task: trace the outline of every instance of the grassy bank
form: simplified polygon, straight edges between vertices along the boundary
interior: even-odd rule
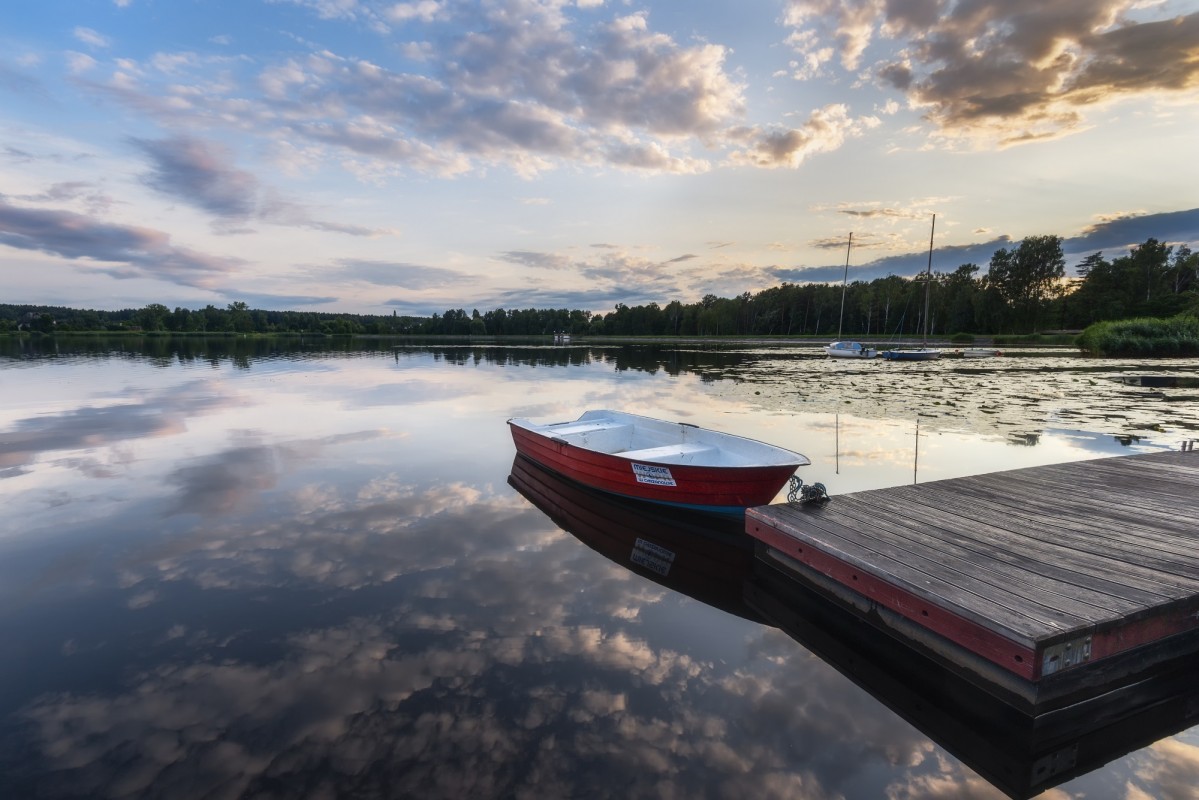
[[[1136,356],[1159,357],[1199,356],[1199,317],[1192,315],[1180,315],[1169,318],[1143,318],[1095,323],[1086,329],[1078,338],[1078,346],[1084,353],[1106,356]]]

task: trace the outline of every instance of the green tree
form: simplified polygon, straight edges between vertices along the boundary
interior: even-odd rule
[[[1071,297],[1065,298],[1069,308],[1068,316],[1076,327],[1086,327],[1095,322],[1147,316],[1172,316],[1187,307],[1185,257],[1181,263],[1176,255],[1171,261],[1173,248],[1151,238],[1143,244],[1132,248],[1128,254],[1108,261],[1096,255],[1086,258],[1079,268],[1084,277]]]
[[[242,301],[236,301],[228,304],[227,308],[228,314],[228,324],[232,330],[239,332],[249,332],[253,330],[253,322],[250,316],[248,305]]]
[[[1097,321],[1130,316],[1134,294],[1129,289],[1121,266],[1103,258],[1102,253],[1097,252],[1083,259],[1078,268],[1081,279],[1072,293],[1064,299],[1067,306],[1066,323],[1068,327],[1085,328]]]
[[[1095,269],[1102,269],[1109,264],[1103,258],[1101,251],[1090,255],[1083,259],[1079,264],[1077,268],[1078,275],[1085,280]]]
[[[1170,256],[1173,248],[1164,244],[1153,238],[1149,238],[1146,242],[1131,249],[1126,262],[1130,287],[1144,287],[1144,312],[1150,313],[1153,299],[1167,291]]]
[[[469,333],[473,336],[482,335],[486,335],[487,329],[485,322],[479,311],[475,308],[472,312],[469,329]]]
[[[576,309],[571,311],[569,315],[569,329],[571,333],[577,333],[582,334],[587,332],[590,326],[591,312]]]
[[[1055,236],[1036,236],[1025,238],[1014,251],[1000,249],[993,254],[988,271],[988,279],[1014,314],[1018,325],[1029,331],[1035,331],[1040,312],[1048,302],[1059,294],[1063,287],[1062,280],[1065,275],[1065,261],[1061,246],[1062,238]]]
[[[134,324],[146,331],[160,331],[166,329],[166,322],[171,312],[165,305],[154,303],[148,305],[136,313],[134,317]]]
[[[202,324],[203,319],[200,315],[192,313],[189,309],[177,306],[167,319],[166,323],[168,330],[184,332],[193,331],[198,329],[198,325]]]
[[[937,275],[942,290],[937,293],[942,307],[941,317],[944,321],[944,329],[946,333],[971,332],[979,330],[975,319],[976,301],[980,289],[976,276],[980,268],[974,264],[963,264],[947,276]]]
[[[204,325],[202,329],[209,332],[219,332],[232,330],[231,323],[231,318],[228,313],[210,304],[198,312],[203,315],[204,321]]]
[[[880,322],[880,332],[890,336],[902,333],[901,325],[906,316],[905,306],[910,282],[899,276],[890,275],[874,281],[879,304]]]
[[[508,315],[504,308],[499,308],[492,311],[486,312],[483,316],[483,320],[487,330],[494,335],[504,335],[509,333],[508,326]]]
[[[1174,281],[1174,294],[1181,294],[1199,287],[1199,253],[1193,252],[1186,244],[1177,246],[1173,265]]]

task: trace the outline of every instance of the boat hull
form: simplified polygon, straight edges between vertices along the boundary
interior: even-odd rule
[[[921,348],[923,349],[903,350],[892,350],[884,351],[880,354],[883,359],[896,361],[926,361],[939,359],[942,354],[939,349]]]
[[[718,466],[665,462],[659,459],[641,460],[619,454],[600,452],[567,441],[549,431],[541,432],[509,420],[509,426],[517,452],[545,468],[580,484],[623,497],[722,514],[742,514],[747,507],[770,504],[798,467],[810,462],[802,456],[790,454],[796,458],[788,463],[742,466]]]

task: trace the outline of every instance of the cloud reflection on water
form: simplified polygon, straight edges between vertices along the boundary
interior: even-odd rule
[[[583,406],[631,403],[648,412],[774,439],[791,437],[820,449],[820,469],[830,471],[835,436],[842,436],[844,467],[863,473],[888,460],[906,474],[910,435],[878,408],[837,421],[839,391],[866,410],[884,389],[830,380],[819,399],[799,407],[790,393],[799,384],[774,355],[693,354],[652,371],[631,366],[636,360],[574,359],[564,370],[547,360],[432,359],[417,350],[395,357],[327,359],[313,372],[302,361],[220,367],[212,379],[190,381],[182,368],[156,369],[175,385],[142,390],[143,400],[93,415],[93,400],[41,416],[17,415],[5,465],[36,486],[53,487],[55,507],[26,512],[0,557],[0,632],[15,652],[0,672],[0,785],[20,792],[118,797],[368,796],[945,797],[997,798],[1001,795],[917,731],[782,633],[696,603],[614,564],[565,534],[504,484],[512,453],[503,420],[518,414],[576,414]],[[1103,778],[1148,794],[1182,790],[1196,769],[1192,745],[1174,738],[1107,769]],[[930,425],[929,465],[980,434],[952,431],[974,417],[949,414]],[[1027,427],[1045,431],[1042,453],[1061,433],[1040,419]],[[87,382],[112,365],[97,360],[80,366]],[[134,364],[124,380],[134,387],[152,382]],[[59,486],[54,469],[73,468],[72,483]]]
[[[297,440],[277,445],[248,443],[204,457],[195,462],[179,465],[165,477],[165,483],[178,489],[178,500],[168,513],[192,513],[204,515],[225,514],[247,509],[260,494],[275,487],[281,474],[317,457],[324,449],[344,444],[391,437],[388,431],[363,431],[307,440]]]
[[[510,796],[607,792],[615,775],[627,796],[654,794],[665,785],[680,796],[701,796],[711,787],[769,797],[823,792],[833,765],[885,757],[843,725],[852,709],[781,702],[791,687],[774,683],[781,668],[810,697],[813,686],[840,680],[819,661],[782,659],[790,641],[751,626],[742,630],[748,641],[773,636],[771,657],[741,662],[737,670],[653,644],[638,632],[645,605],[665,602],[668,593],[597,557],[511,496],[464,485],[418,489],[394,474],[363,485],[325,487],[321,501],[297,516],[275,515],[294,500],[283,492],[270,497],[264,524],[197,526],[143,543],[103,575],[91,570],[98,588],[121,587],[125,610],[106,648],[149,648],[130,662],[140,665],[105,690],[73,690],[68,685],[36,697],[21,712],[40,754],[38,786],[66,794],[235,797],[270,790],[291,794],[315,786],[355,787],[369,795]],[[230,611],[214,616],[183,585],[227,594]],[[921,736],[895,723],[904,753],[920,749]],[[224,455],[255,465],[266,456],[234,447]],[[151,638],[142,614],[162,620]],[[130,521],[115,518],[104,525],[115,533]],[[83,658],[85,644],[61,659]],[[352,596],[379,592],[365,604]],[[797,741],[805,755],[795,763]]]
[[[15,477],[26,473],[30,465],[47,453],[66,451],[93,451],[121,443],[149,438],[177,435],[185,431],[188,418],[219,411],[236,400],[213,389],[208,382],[201,381],[178,387],[176,392],[151,394],[139,402],[127,402],[104,405],[90,405],[17,419],[7,430],[0,432],[0,478]],[[94,458],[64,459],[57,462],[64,466],[83,469],[91,477],[110,477],[112,473],[95,467],[102,462]]]

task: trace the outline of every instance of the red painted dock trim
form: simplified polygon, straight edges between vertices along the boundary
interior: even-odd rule
[[[1167,612],[1120,624],[1093,633],[1091,647],[1092,661],[1131,650],[1179,634],[1199,629],[1199,614],[1194,607],[1188,605]]]
[[[1003,668],[1032,681],[1038,671],[1034,648],[1000,636],[980,625],[943,609],[919,597],[821,551],[771,527],[759,518],[754,508],[747,511],[747,532],[756,539],[883,606],[961,645]]]

